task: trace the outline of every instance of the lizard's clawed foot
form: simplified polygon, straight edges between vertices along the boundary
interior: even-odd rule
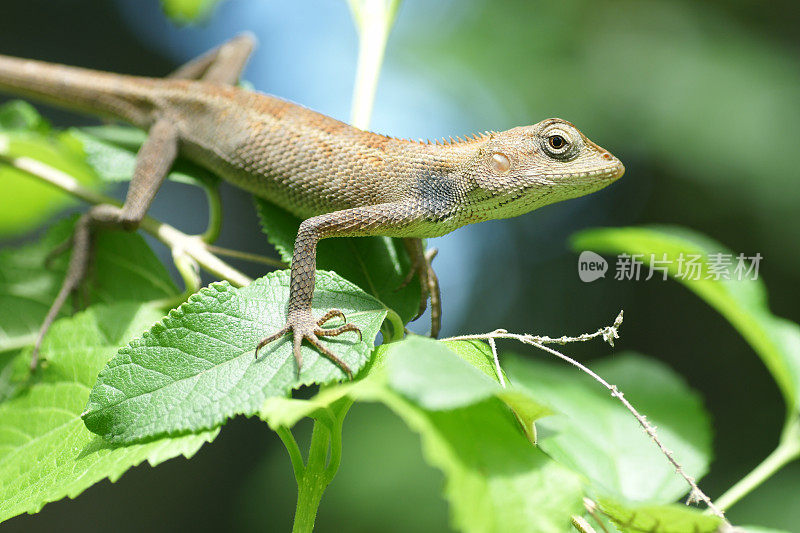
[[[310,311],[300,311],[290,312],[287,323],[282,329],[260,341],[255,351],[256,358],[260,349],[272,342],[291,332],[293,336],[293,354],[298,366],[298,375],[302,367],[301,345],[304,338],[321,353],[335,364],[352,380],[354,376],[348,365],[322,344],[319,337],[336,336],[348,331],[353,331],[359,334],[359,341],[363,340],[361,330],[355,325],[351,323],[346,323],[341,326],[333,328],[323,328],[322,326],[333,317],[339,317],[346,321],[344,313],[338,309],[332,309],[319,319],[315,319]]]

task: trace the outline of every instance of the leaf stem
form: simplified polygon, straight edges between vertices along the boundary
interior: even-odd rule
[[[304,465],[302,455],[290,429],[281,425],[276,431],[283,442],[289,453],[298,487],[298,496],[293,528],[293,532],[312,532],[319,504],[327,487],[333,480],[341,462],[343,421],[354,401],[345,396],[332,405],[318,410],[313,414],[314,422],[307,461]]]
[[[328,479],[328,484],[332,481],[338,471],[341,462],[342,442],[342,432],[344,419],[351,406],[355,402],[347,396],[340,401],[342,402],[339,407],[339,411],[334,418],[335,424],[331,434],[330,455],[330,459],[326,469],[326,475]]]
[[[302,454],[296,441],[290,429],[284,426],[278,426],[275,430],[286,448],[290,458],[294,473],[295,478],[299,486],[300,483],[305,471],[305,466],[303,460]]]
[[[201,285],[201,279],[199,273],[199,267],[197,263],[181,249],[173,248],[171,251],[174,264],[184,283],[184,291],[179,295],[166,298],[157,302],[162,308],[169,309],[177,306],[186,301],[189,297],[200,289]]]
[[[204,184],[203,188],[205,191],[208,202],[209,214],[208,226],[206,230],[202,235],[203,241],[210,244],[216,241],[219,237],[221,231],[222,221],[222,207],[218,184],[210,185]]]
[[[744,497],[787,464],[800,457],[800,416],[795,415],[793,419],[788,423],[782,434],[780,442],[776,449],[771,453],[754,469],[717,499],[715,503],[720,510],[725,511]]]
[[[298,496],[293,528],[293,533],[312,533],[317,512],[322,496],[330,481],[325,464],[328,453],[330,433],[326,423],[319,421],[315,421],[312,434],[307,463],[298,481]]]
[[[388,335],[388,331],[384,333],[384,341],[387,343],[395,342],[402,339],[405,331],[405,326],[400,316],[393,309],[389,308],[387,310],[386,320],[390,325],[391,335]]]
[[[282,261],[269,257],[242,251],[220,247],[209,243],[206,247],[209,251],[217,255],[231,257],[247,261],[269,265],[281,269],[286,269],[290,266]]]

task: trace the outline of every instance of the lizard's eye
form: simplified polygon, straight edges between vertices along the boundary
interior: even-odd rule
[[[498,173],[503,174],[509,171],[511,164],[509,158],[505,154],[499,153],[493,153],[490,159],[490,164],[493,170]]]
[[[559,150],[566,145],[566,140],[562,136],[558,135],[551,135],[548,139],[549,146],[555,150]]]
[[[543,141],[543,146],[548,155],[554,158],[564,160],[562,159],[568,158],[573,150],[571,150],[572,144],[572,138],[567,132],[560,128],[556,128],[545,134]]]

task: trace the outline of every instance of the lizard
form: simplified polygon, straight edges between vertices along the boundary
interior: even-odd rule
[[[295,242],[290,269],[290,292],[285,326],[259,342],[254,352],[289,333],[298,370],[302,369],[301,344],[305,339],[352,380],[352,369],[323,344],[321,338],[360,331],[339,309],[331,309],[318,318],[311,312],[315,283],[317,243],[323,238],[375,235],[404,238],[414,265],[406,281],[416,272],[433,301],[439,291],[420,239],[442,236],[467,224],[518,216],[546,205],[596,192],[620,178],[626,169],[619,159],[587,138],[572,124],[557,117],[499,132],[489,132],[449,141],[412,141],[364,131],[289,101],[235,86],[256,43],[253,35],[243,34],[179,68],[165,79],[131,76],[0,55],[0,90],[71,109],[120,120],[149,132],[140,150],[123,206],[95,205],[78,219],[71,241],[72,250],[64,282],[37,335],[31,365],[35,369],[42,339],[69,295],[81,285],[91,260],[93,234],[100,228],[136,231],[179,153],[213,172],[226,181],[283,208],[302,219]],[[335,316],[345,322],[338,327],[322,327]]]

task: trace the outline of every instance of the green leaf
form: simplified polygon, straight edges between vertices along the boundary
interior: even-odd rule
[[[287,211],[264,200],[255,197],[256,208],[260,219],[263,232],[266,234],[268,242],[274,246],[282,261],[290,263],[292,258],[294,243],[299,227],[301,221],[296,217]],[[317,259],[319,263],[319,251],[318,251]]]
[[[71,202],[72,198],[62,191],[35,178],[5,162],[4,158],[26,157],[43,162],[70,175],[85,185],[93,185],[99,182],[91,168],[84,163],[80,145],[66,133],[50,133],[50,126],[27,102],[13,101],[0,107],[0,181],[3,185],[3,195],[8,198],[13,198],[14,202],[5,202],[0,213],[0,236],[21,234],[41,224],[54,213]]]
[[[478,341],[454,341],[440,342],[424,337],[412,336],[402,341],[391,344],[388,350],[387,374],[390,387],[427,410],[434,411],[452,409],[477,403],[493,396],[500,399],[517,414],[530,440],[536,442],[534,421],[553,412],[538,402],[526,391],[512,387],[504,388],[500,386],[496,373],[490,348],[485,343]]]
[[[25,381],[29,370],[29,364],[25,361],[21,349],[4,352],[0,352],[0,403],[13,396]]]
[[[221,0],[161,0],[161,9],[163,9],[165,14],[175,22],[181,24],[187,24],[193,22],[199,22],[206,19],[211,16],[211,13]]]
[[[327,409],[342,398],[348,396],[355,398],[356,391],[363,395],[365,390],[377,394],[385,388],[385,365],[388,349],[394,344],[381,344],[374,349],[367,364],[363,367],[353,383],[341,383],[323,388],[316,394],[308,399],[301,399],[282,397],[273,397],[267,398],[257,414],[274,429],[281,427],[291,428],[304,418],[313,416],[318,410]]]
[[[600,499],[598,503],[603,513],[610,517],[615,524],[625,533],[684,533],[688,532],[699,533],[717,533],[723,524],[723,520],[715,516],[704,514],[698,510],[683,505],[637,506],[626,506],[609,499]]]
[[[499,383],[493,355],[490,348],[486,342],[475,340],[469,340],[467,341],[441,341],[441,343],[462,360],[478,370],[486,376]],[[506,378],[505,373],[502,374]]]
[[[128,303],[95,306],[70,318],[57,321],[41,349],[49,362],[24,392],[0,404],[0,522],[24,512],[35,513],[46,503],[69,497],[73,498],[90,486],[105,478],[115,481],[128,469],[144,461],[154,465],[179,455],[190,457],[205,443],[217,436],[215,431],[125,447],[115,446],[88,431],[80,417],[97,373],[118,346],[159,318],[161,312],[152,306]]]
[[[13,100],[0,106],[0,130],[8,131],[13,130],[30,131],[45,134],[49,133],[51,129],[50,125],[38,112],[32,105],[25,101],[21,100]]]
[[[446,475],[445,496],[450,504],[452,525],[457,529],[465,531],[563,532],[569,529],[570,515],[581,512],[582,485],[578,476],[549,458],[526,439],[517,422],[501,401],[493,398],[467,407],[437,412],[425,411],[396,395],[383,392],[377,398],[388,406],[421,436],[424,456],[430,464],[440,469]]]
[[[593,250],[597,252],[639,254],[644,264],[650,264],[652,253],[659,262],[664,254],[669,262],[668,274],[691,290],[719,312],[733,325],[757,353],[776,381],[790,411],[800,412],[800,328],[797,324],[773,315],[767,304],[766,288],[761,280],[705,279],[709,273],[709,254],[730,253],[721,245],[703,236],[681,228],[663,227],[643,227],[639,228],[614,228],[586,230],[572,237],[572,247],[577,250]],[[702,271],[698,280],[677,277],[679,255],[701,255]]]
[[[625,501],[649,503],[670,503],[688,491],[688,486],[642,429],[634,417],[604,388],[587,376],[572,369],[516,356],[507,358],[504,365],[513,384],[529,391],[534,398],[561,415],[538,420],[540,447],[563,465],[585,475],[596,492]],[[619,388],[657,430],[660,440],[670,449],[688,474],[698,479],[708,470],[711,453],[711,432],[708,416],[697,394],[688,388],[683,379],[661,363],[635,354],[621,354],[612,359],[593,363],[592,369]]]
[[[527,391],[514,386],[503,371],[506,387],[501,389],[494,394],[510,407],[517,416],[531,442],[536,444],[536,429],[533,423],[541,417],[553,414],[552,410],[539,402]],[[499,381],[493,355],[489,346],[484,342],[476,340],[469,341],[443,341],[443,343],[459,357],[494,380]]]
[[[335,238],[321,240],[317,247],[317,268],[334,271],[341,276],[354,283],[398,313],[405,323],[411,320],[417,313],[420,296],[419,282],[416,277],[404,287],[398,290],[410,267],[410,262],[401,240],[384,237],[361,237],[359,238]],[[256,204],[263,228],[269,241],[277,250],[282,260],[290,263],[294,242],[301,221],[290,213],[264,200],[256,199]]]
[[[282,427],[291,428],[304,418],[313,417],[318,411],[328,409],[336,402],[345,397],[353,390],[355,384],[345,383],[321,391],[309,399],[298,399],[275,396],[267,398],[258,411],[258,416],[268,423],[273,430]]]
[[[201,21],[207,19],[211,14],[213,10],[221,0],[161,0],[161,6],[166,15],[172,19],[177,23],[184,24]]]
[[[40,326],[62,283],[66,270],[69,252],[53,258],[50,268],[45,267],[46,258],[53,250],[70,238],[76,217],[70,217],[53,225],[39,241],[18,247],[0,250],[0,352],[32,344]],[[88,281],[88,294],[91,302],[146,301],[167,298],[177,295],[178,291],[166,270],[140,235],[120,232],[100,232],[96,238],[93,274]]]
[[[550,459],[527,440],[517,421],[502,402],[491,396],[468,406],[436,411],[426,410],[399,395],[388,387],[387,373],[391,365],[391,353],[403,343],[378,346],[373,357],[374,365],[366,377],[353,383],[346,383],[327,388],[308,400],[281,398],[268,398],[259,414],[274,429],[280,426],[291,427],[304,417],[314,416],[317,411],[329,408],[344,397],[363,402],[381,402],[388,406],[421,436],[426,461],[443,471],[446,477],[445,495],[450,504],[453,524],[458,529],[469,531],[561,532],[568,530],[571,513],[581,512],[582,489],[579,477]],[[476,349],[463,342],[459,348],[475,353]],[[448,350],[437,355],[453,358],[453,353]]]
[[[303,345],[303,370],[298,378],[289,335],[264,348],[255,360],[254,349],[260,340],[284,326],[289,292],[289,271],[272,272],[243,289],[234,289],[227,282],[215,283],[196,294],[139,338],[122,348],[99,375],[84,416],[88,428],[114,442],[129,442],[160,435],[211,428],[238,414],[253,415],[269,396],[286,396],[292,389],[305,384],[333,382],[345,377],[341,370],[310,346]],[[354,332],[322,341],[356,372],[366,363],[375,337],[386,314],[386,309],[377,301],[350,283],[331,273],[318,270],[314,304],[316,313],[332,308],[341,308],[349,320],[362,328],[364,341],[358,342]]]
[[[460,358],[443,343],[426,337],[412,336],[402,341],[395,343],[390,347],[387,365],[388,383],[393,389],[422,407],[432,411],[453,409],[473,404],[495,395],[502,390],[498,382]]]
[[[85,161],[102,180],[109,182],[128,182],[132,178],[136,162],[136,156],[147,135],[143,130],[125,126],[101,126],[97,127],[73,128],[69,133],[80,143],[85,154]],[[193,185],[214,186],[219,182],[219,178],[209,171],[183,158],[178,158],[167,176],[170,180]]]

